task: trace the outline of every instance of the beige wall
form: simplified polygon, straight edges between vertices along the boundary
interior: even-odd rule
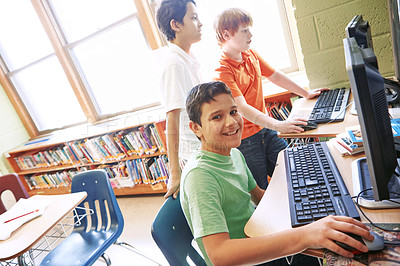
[[[8,164],[3,154],[8,151],[25,142],[29,139],[29,136],[17,114],[2,87],[0,85],[0,174],[12,172],[12,170]]]
[[[348,85],[348,78],[345,66],[344,54],[342,41],[345,36],[345,28],[350,20],[356,15],[363,15],[364,20],[368,20],[370,24],[373,40],[374,50],[377,57],[380,71],[383,76],[389,76],[394,74],[393,59],[387,3],[387,0],[292,0],[300,39],[306,72],[309,79],[311,88],[324,87],[334,87],[342,85]]]

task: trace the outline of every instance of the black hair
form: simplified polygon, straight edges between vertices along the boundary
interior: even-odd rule
[[[163,0],[160,5],[157,11],[156,18],[158,27],[160,30],[166,37],[169,42],[175,39],[175,31],[171,27],[170,22],[173,20],[180,23],[183,23],[183,19],[187,11],[187,4],[191,2],[196,6],[195,0]]]
[[[215,101],[214,97],[220,94],[228,94],[233,98],[230,88],[224,83],[220,81],[214,81],[212,82],[204,83],[197,85],[191,89],[187,97],[186,102],[186,110],[188,114],[190,120],[200,125],[201,127],[201,106],[205,103],[210,103],[212,100]]]

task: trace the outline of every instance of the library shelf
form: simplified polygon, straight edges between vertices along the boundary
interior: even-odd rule
[[[161,120],[112,130],[106,130],[91,135],[75,137],[51,138],[47,138],[43,141],[31,141],[20,147],[4,154],[14,172],[18,174],[22,182],[30,195],[43,194],[59,194],[70,193],[70,181],[77,172],[100,168],[105,169],[109,174],[111,183],[117,196],[152,194],[161,194],[167,191],[166,181],[168,177],[168,162],[166,150],[165,120]]]
[[[299,97],[289,91],[282,91],[284,92],[275,93],[270,95],[266,95],[264,98],[265,106],[266,110],[265,110],[268,115],[278,120],[286,120],[291,112],[292,102],[293,101]]]

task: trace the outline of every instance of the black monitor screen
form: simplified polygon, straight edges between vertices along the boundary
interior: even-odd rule
[[[351,21],[346,28],[346,37],[349,38],[353,37],[361,48],[373,48],[371,32],[370,27],[368,21],[364,21],[362,15],[356,15]]]
[[[388,186],[397,165],[397,160],[389,114],[385,93],[384,81],[376,66],[376,58],[371,48],[361,48],[355,38],[346,38],[343,40],[346,62],[346,66],[356,107],[361,130],[367,163],[375,200],[378,201],[389,199],[389,191]]]

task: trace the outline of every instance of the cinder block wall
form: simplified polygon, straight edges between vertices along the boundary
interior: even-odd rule
[[[368,20],[370,24],[373,40],[374,51],[377,57],[380,71],[383,76],[394,76],[393,57],[387,1],[388,0],[291,0],[295,10],[295,15],[300,39],[306,72],[310,83],[310,88],[327,87],[333,88],[337,86],[348,85],[349,81],[345,67],[345,63],[343,45],[343,38],[345,38],[345,28],[350,20],[356,15],[363,15],[364,20]]]
[[[12,171],[3,154],[4,152],[8,151],[25,142],[29,139],[29,136],[17,114],[2,87],[0,85],[0,173],[4,174]]]

